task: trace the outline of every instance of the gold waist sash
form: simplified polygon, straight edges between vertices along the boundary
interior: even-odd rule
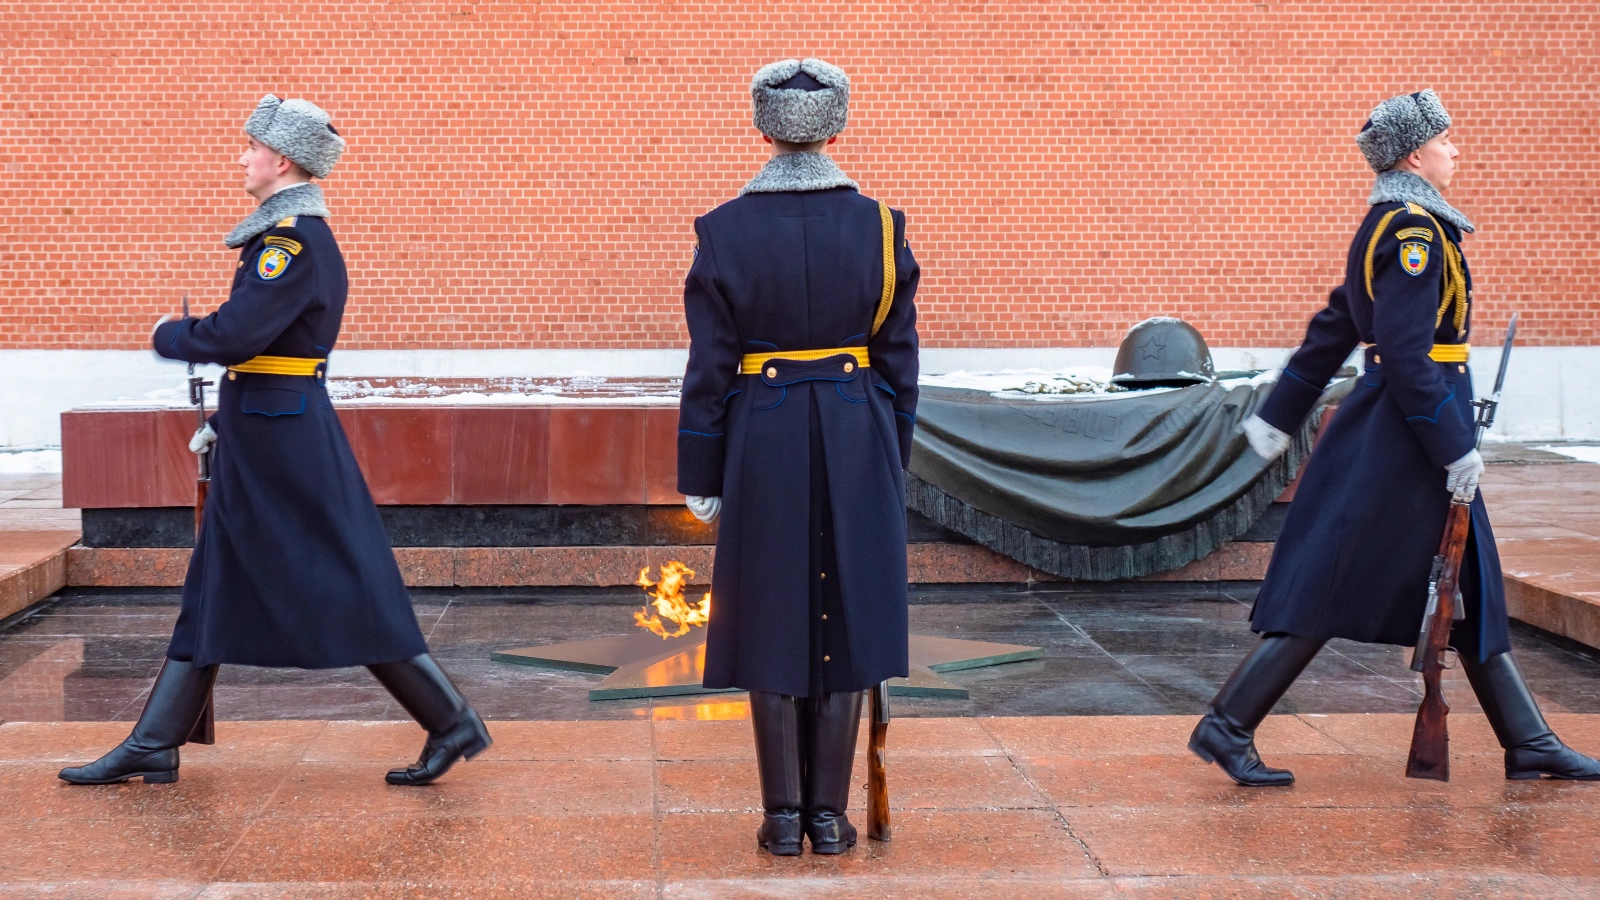
[[[740,371],[742,375],[762,374],[762,367],[767,361],[776,360],[799,361],[813,361],[843,354],[853,356],[856,364],[862,367],[870,367],[870,360],[866,346],[796,351],[777,351],[747,354],[742,357]]]
[[[317,374],[318,367],[326,363],[326,359],[267,356],[259,356],[245,362],[228,367],[228,371],[259,374],[301,376],[313,376]]]

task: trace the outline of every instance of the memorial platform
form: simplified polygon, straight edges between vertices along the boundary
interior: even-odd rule
[[[1060,897],[1591,897],[1600,893],[1598,783],[1506,782],[1492,735],[1479,716],[1452,716],[1453,782],[1412,781],[1401,776],[1411,721],[1406,715],[1288,715],[1269,718],[1259,737],[1271,761],[1293,767],[1300,781],[1285,789],[1240,789],[1184,751],[1190,716],[897,720],[889,733],[894,841],[862,844],[843,857],[772,858],[755,847],[758,788],[748,721],[491,722],[497,741],[486,754],[423,790],[386,786],[381,771],[414,755],[422,734],[410,723],[300,721],[219,723],[217,746],[185,749],[179,783],[82,788],[56,782],[59,766],[93,757],[126,734],[120,723],[0,724],[0,848],[0,896],[137,897],[868,897],[881,898]],[[1600,747],[1600,715],[1559,715],[1552,722],[1575,746]]]

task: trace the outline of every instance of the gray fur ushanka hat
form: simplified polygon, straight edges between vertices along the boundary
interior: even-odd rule
[[[1393,168],[1399,161],[1451,127],[1451,119],[1433,89],[1425,89],[1415,93],[1396,96],[1384,101],[1375,108],[1356,137],[1356,141],[1371,168],[1380,173]]]
[[[842,69],[816,58],[801,60],[789,59],[770,64],[759,70],[752,80],[753,124],[760,132],[774,139],[790,143],[808,143],[833,137],[844,130],[848,119],[849,79]]]
[[[281,100],[271,93],[262,98],[244,126],[245,132],[267,146],[293,161],[315,177],[324,178],[328,176],[346,147],[346,142],[333,128],[329,114],[309,101],[299,99]]]

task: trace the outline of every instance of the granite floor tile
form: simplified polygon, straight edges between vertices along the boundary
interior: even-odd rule
[[[644,900],[658,896],[658,887],[653,879],[620,881],[496,878],[492,872],[477,877],[447,880],[422,876],[412,880],[358,881],[331,884],[324,881],[212,883],[194,895],[195,900],[371,900],[411,900],[420,896],[436,900],[474,900],[478,898],[513,898],[520,900]]]
[[[62,763],[9,763],[0,774],[0,807],[6,815],[24,819],[81,820],[164,818],[210,818],[240,822],[261,812],[293,768],[291,763],[236,758],[225,762],[215,759],[196,760],[194,754],[186,754],[180,763],[178,783],[150,786],[139,780],[117,785],[70,785],[56,777]],[[85,764],[116,745],[110,744],[69,763]]]
[[[540,760],[652,760],[650,722],[620,722],[498,721],[488,723],[494,743],[475,760],[535,761]],[[426,735],[412,722],[331,722],[306,750],[303,759],[319,762],[388,761],[414,759]]]
[[[1427,875],[1343,875],[1300,877],[1263,876],[1245,877],[1186,876],[1172,877],[1118,878],[1113,881],[1121,897],[1184,900],[1376,900],[1403,896],[1420,900],[1453,900],[1464,897],[1493,897],[1513,900],[1544,900],[1562,894],[1563,886],[1558,880],[1539,875],[1475,875],[1435,874]]]
[[[1078,808],[1066,812],[1067,821],[1098,862],[1112,875],[1307,875],[1390,874],[1528,871],[1555,874],[1587,874],[1556,869],[1563,851],[1570,852],[1569,834],[1553,844],[1517,847],[1504,831],[1532,834],[1530,829],[1547,823],[1524,811],[1489,813],[1480,810],[1291,808],[1243,809],[1146,809]]]
[[[1352,752],[1383,759],[1403,758],[1409,749],[1415,718],[1403,715],[1363,714],[1312,714],[1299,717],[1305,724]],[[1486,720],[1481,716],[1452,715],[1447,718],[1451,754],[1500,756],[1503,752]],[[1264,754],[1273,752],[1273,746],[1264,736],[1256,742]],[[1297,752],[1286,747],[1276,747],[1278,753]]]
[[[989,875],[983,877],[862,875],[845,878],[821,874],[808,877],[797,877],[775,874],[765,878],[745,878],[672,881],[665,884],[662,896],[674,900],[748,900],[752,898],[817,898],[821,900],[902,900],[993,900],[997,897],[1025,897],[1031,900],[1084,900],[1117,896],[1115,883],[1103,878],[1057,878],[1051,877],[1017,878]]]
[[[754,835],[761,817],[754,813],[698,813],[666,814],[661,817],[661,869],[667,880],[702,879],[833,876],[846,879],[890,870],[902,877],[929,876],[1043,878],[1057,879],[1091,877],[1099,874],[1079,844],[1055,814],[1036,810],[1004,810],[1000,811],[906,811],[896,815],[894,840],[888,844],[864,841],[851,852],[835,857],[775,858],[757,848]]]
[[[97,900],[191,900],[206,888],[202,882],[160,879],[136,880],[129,878],[118,879],[65,881],[54,879],[18,883],[0,884],[0,898],[32,898],[45,897],[90,898]]]
[[[643,814],[652,811],[653,763],[649,761],[486,761],[481,758],[456,764],[436,785],[420,788],[387,785],[382,778],[387,767],[373,762],[303,762],[290,768],[261,813],[264,817],[298,819],[354,817],[428,818],[445,816],[474,818],[585,815]]]
[[[655,823],[647,813],[638,815],[490,817],[423,816],[414,818],[261,818],[252,822],[215,876],[221,881],[312,881],[325,882],[472,878],[487,872],[506,879],[567,881],[644,879],[653,875]]]
[[[655,752],[658,758],[665,760],[754,760],[754,733],[749,721],[719,722],[697,722],[663,721],[654,723]]]
[[[206,881],[212,878],[248,826],[242,821],[205,817],[120,817],[112,818],[32,819],[4,816],[0,820],[0,882],[111,880],[133,877],[160,880]]]
[[[1106,716],[1098,717],[1055,717],[991,718],[979,720],[1013,757],[1110,757],[1126,755],[1177,755],[1191,758],[1186,744],[1197,719],[1185,716]],[[1265,720],[1256,734],[1259,746],[1276,748],[1279,753],[1300,755],[1349,753],[1338,741],[1308,725],[1298,717],[1274,715]]]
[[[657,796],[660,811],[666,813],[693,812],[735,812],[758,813],[761,808],[761,795],[757,768],[754,759],[746,760],[694,760],[662,761],[656,764]],[[856,789],[852,800],[859,801],[860,789]]]
[[[1514,805],[1530,807],[1580,807],[1595,800],[1593,786],[1582,783],[1507,781],[1497,767],[1480,765],[1477,757],[1453,767],[1451,782],[1405,778],[1403,761],[1350,754],[1287,755],[1265,752],[1266,764],[1294,771],[1296,783],[1282,788],[1248,788],[1235,785],[1220,769],[1190,756],[1157,754],[1104,757],[1029,758],[1018,761],[1023,774],[1051,802],[1069,814],[1072,807],[1134,808],[1408,808],[1470,809]]]

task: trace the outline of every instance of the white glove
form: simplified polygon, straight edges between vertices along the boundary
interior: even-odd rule
[[[1241,424],[1241,429],[1246,436],[1252,450],[1267,461],[1275,460],[1287,450],[1290,444],[1290,437],[1256,415],[1252,415]]]
[[[1470,503],[1474,498],[1481,477],[1485,469],[1485,464],[1478,450],[1474,449],[1446,467],[1447,475],[1446,488],[1452,493],[1454,502]]]
[[[721,505],[721,497],[711,497],[685,496],[686,505],[693,515],[703,523],[710,524],[716,520],[720,513]]]
[[[197,455],[209,452],[211,445],[215,443],[218,436],[208,421],[195,432],[188,445],[190,450]]]

